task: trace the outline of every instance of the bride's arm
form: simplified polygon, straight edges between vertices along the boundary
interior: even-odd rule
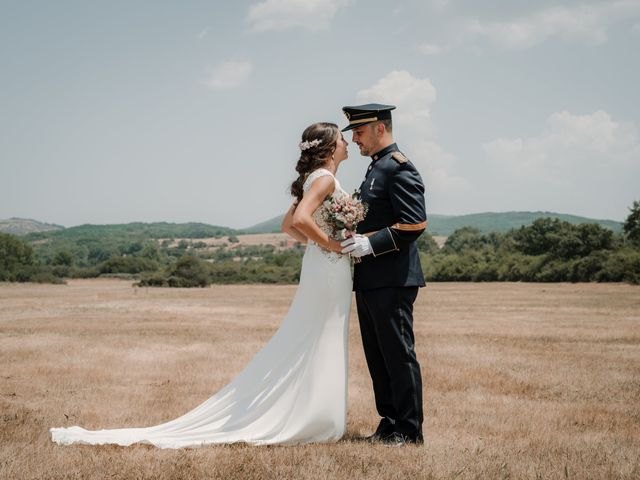
[[[332,239],[329,235],[322,231],[312,218],[312,214],[335,189],[335,182],[332,176],[324,176],[315,180],[311,185],[310,189],[306,192],[293,213],[292,226],[303,234],[309,239],[326,249],[336,252],[341,253],[343,248],[337,240]]]
[[[287,212],[284,217],[281,226],[281,231],[289,235],[303,244],[307,242],[307,237],[300,231],[293,227],[293,214],[295,210],[296,205],[294,203]]]

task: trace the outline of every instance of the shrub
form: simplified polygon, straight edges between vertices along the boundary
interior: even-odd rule
[[[426,231],[416,240],[416,244],[419,251],[420,252],[431,254],[436,254],[439,250],[438,244],[436,243],[431,234]]]
[[[4,233],[0,233],[0,281],[26,281],[28,280],[21,280],[34,271],[30,268],[36,264],[36,259],[32,248],[16,236]]]
[[[159,267],[158,262],[144,258],[126,256],[128,257],[113,257],[103,262],[97,266],[97,271],[101,274],[126,273],[135,274],[147,271],[156,271]]]
[[[640,201],[634,201],[631,207],[629,208],[630,212],[628,216],[625,220],[623,228],[625,233],[625,237],[633,244],[636,246],[640,246]]]
[[[167,281],[169,286],[176,287],[204,287],[210,284],[210,280],[206,263],[195,256],[191,255],[183,255],[169,270],[169,277]]]
[[[595,277],[596,280],[602,282],[623,281],[635,284],[640,284],[640,251],[630,248],[626,248],[612,253],[608,256],[602,267]]]

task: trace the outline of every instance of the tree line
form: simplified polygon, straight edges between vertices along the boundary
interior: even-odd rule
[[[136,279],[138,285],[176,287],[202,287],[217,283],[298,283],[304,247],[279,251],[273,246],[231,246],[238,241],[231,232],[216,230],[217,237],[227,233],[227,245],[211,251],[205,242],[159,240],[139,234],[115,235],[78,234],[55,237],[29,236],[22,238],[0,232],[0,281],[61,283],[66,278],[88,278],[104,276],[115,276]],[[477,229],[466,227],[455,230],[440,249],[429,233],[422,234],[417,243],[426,281],[620,282],[640,284],[640,202],[635,201],[620,234],[596,224],[573,224],[557,219],[541,218],[528,225],[502,233],[483,234]],[[206,233],[197,224],[198,236]]]

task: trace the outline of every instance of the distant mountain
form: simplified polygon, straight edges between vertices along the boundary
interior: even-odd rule
[[[467,226],[476,228],[483,233],[498,232],[505,232],[509,230],[533,223],[537,218],[556,218],[574,224],[594,223],[617,232],[622,231],[622,223],[610,220],[603,220],[552,212],[536,211],[538,212],[489,212],[456,216],[450,216],[433,214],[429,216],[429,230],[432,235],[448,236],[457,229]]]
[[[60,225],[44,223],[31,219],[26,219],[13,217],[6,220],[0,220],[0,232],[16,235],[25,235],[30,233],[63,230],[66,228]]]
[[[241,229],[241,232],[249,234],[258,233],[270,233],[279,232],[280,228],[284,215],[280,215],[270,219],[247,228]]]
[[[200,223],[179,223],[157,222],[150,223],[136,222],[125,224],[95,225],[88,224],[66,228],[59,225],[49,224],[28,219],[12,218],[8,220],[0,220],[0,231],[17,235],[25,236],[27,241],[49,238],[68,239],[128,236],[142,238],[203,238],[218,237],[248,233],[268,233],[279,232],[283,216],[281,215],[247,228],[237,229]],[[483,233],[502,232],[525,225],[531,224],[535,219],[543,217],[558,218],[573,224],[596,223],[617,232],[622,232],[622,223],[610,220],[600,220],[577,216],[550,212],[488,212],[484,213],[454,216],[430,214],[428,231],[435,236],[447,236],[457,229],[466,226],[477,228]]]
[[[467,226],[479,229],[482,233],[497,232],[505,232],[509,230],[533,223],[535,219],[548,217],[563,220],[573,224],[594,223],[617,232],[622,231],[622,223],[611,220],[601,220],[559,213],[537,211],[539,212],[490,212],[455,216],[432,214],[428,215],[429,221],[428,231],[435,236],[448,236],[457,229]],[[283,216],[279,216],[241,230],[246,233],[270,233],[279,231]]]

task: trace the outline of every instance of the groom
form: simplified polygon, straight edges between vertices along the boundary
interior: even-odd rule
[[[413,305],[420,287],[425,285],[415,241],[426,228],[424,185],[415,167],[399,150],[393,139],[391,113],[395,106],[376,104],[345,106],[343,111],[350,124],[341,131],[352,130],[353,142],[359,146],[361,155],[372,157],[360,190],[362,201],[370,205],[366,218],[357,226],[357,234],[343,242],[343,252],[362,259],[354,268],[354,288],[365,355],[373,383],[377,411],[382,418],[374,434],[368,437],[371,441],[395,445],[410,443],[423,443],[422,426],[423,419],[421,374],[414,347],[413,320]]]

